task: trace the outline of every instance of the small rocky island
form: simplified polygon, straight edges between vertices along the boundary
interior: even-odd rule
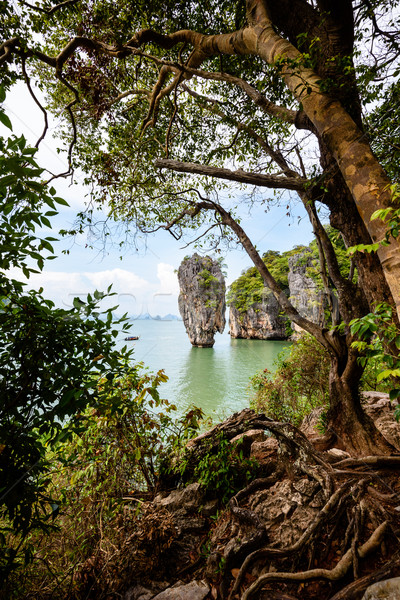
[[[271,291],[265,287],[261,277],[255,267],[251,267],[240,276],[232,285],[228,293],[229,315],[229,332],[232,338],[271,340],[278,340],[295,339],[301,330],[284,316],[279,305]],[[322,325],[324,317],[324,302],[323,295],[316,282],[311,275],[313,271],[313,259],[310,247],[302,247],[283,254],[272,251],[265,253],[264,260],[283,290],[301,315],[316,323]]]
[[[196,253],[190,257],[185,257],[178,270],[178,279],[180,287],[180,292],[178,300],[179,309],[191,344],[198,347],[212,347],[215,341],[214,336],[216,332],[223,332],[225,325],[225,281],[219,263],[208,256],[201,256]]]

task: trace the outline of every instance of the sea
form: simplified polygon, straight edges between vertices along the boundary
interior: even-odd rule
[[[275,367],[274,363],[279,353],[289,346],[291,342],[277,341],[232,339],[227,332],[215,334],[215,345],[211,348],[198,348],[191,345],[182,321],[142,320],[132,320],[133,324],[130,335],[139,336],[139,340],[126,342],[121,338],[118,342],[120,346],[125,344],[134,349],[134,362],[141,362],[153,372],[163,369],[168,377],[168,381],[160,386],[159,391],[161,396],[176,405],[180,414],[184,414],[194,406],[201,408],[213,421],[222,420],[231,414],[248,406],[252,392],[249,383],[252,376],[266,368],[273,371]]]

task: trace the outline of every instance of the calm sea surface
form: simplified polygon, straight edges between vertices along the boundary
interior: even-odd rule
[[[221,419],[236,411],[248,406],[250,393],[249,386],[249,378],[257,372],[265,368],[273,369],[273,363],[280,351],[289,345],[290,342],[231,339],[227,332],[215,335],[215,344],[213,348],[195,348],[191,346],[182,321],[134,320],[131,335],[141,336],[137,342],[123,342],[129,346],[134,346],[135,360],[142,361],[153,372],[163,368],[170,380],[160,387],[160,395],[176,404],[179,410],[183,412],[195,405],[203,409],[207,415],[217,419]]]

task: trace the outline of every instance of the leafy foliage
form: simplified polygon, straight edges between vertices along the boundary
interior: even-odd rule
[[[232,283],[228,291],[227,298],[227,303],[237,309],[241,313],[245,312],[254,304],[262,302],[265,295],[270,293],[266,287],[259,272],[255,267],[251,267],[244,272],[241,276]],[[284,290],[288,285],[287,275],[289,270],[288,261],[288,257],[292,252],[279,253],[271,250],[264,253],[263,258],[271,273]]]
[[[57,214],[56,204],[67,204],[56,196],[54,191],[39,180],[43,171],[35,161],[36,148],[28,148],[24,137],[12,137],[0,140],[0,194],[2,209],[0,217],[0,327],[1,333],[0,356],[0,391],[2,399],[0,410],[0,573],[3,581],[20,561],[29,562],[32,558],[28,545],[20,556],[23,541],[31,530],[51,530],[57,509],[48,493],[45,475],[49,468],[47,452],[58,440],[81,428],[76,416],[89,404],[95,406],[109,396],[115,379],[130,371],[131,354],[125,348],[122,353],[115,350],[114,343],[117,336],[129,329],[124,318],[114,321],[111,309],[102,313],[98,312],[98,304],[106,295],[99,292],[89,295],[85,303],[75,299],[73,308],[69,310],[58,309],[38,291],[24,291],[24,284],[9,278],[9,269],[20,270],[26,277],[42,269],[46,253],[53,257],[52,237],[42,237],[36,233],[36,228],[51,227],[50,219]],[[100,390],[97,383],[100,377],[104,383]],[[9,538],[10,527],[13,533]]]
[[[242,447],[242,439],[234,444],[221,433],[217,447],[211,443],[209,449],[195,465],[192,464],[192,456],[190,452],[182,452],[179,461],[175,460],[171,470],[179,474],[185,482],[198,482],[204,489],[207,495],[218,499],[222,505],[226,504],[231,497],[251,481],[257,474],[258,464],[255,459],[246,457]]]
[[[374,313],[370,313],[359,319],[355,319],[350,323],[351,333],[359,338],[358,341],[354,341],[353,345],[360,353],[359,361],[364,365],[368,360],[378,362],[377,382],[384,382],[389,385],[390,399],[399,401],[395,412],[396,418],[400,421],[400,405],[399,400],[400,396],[400,362],[398,354],[398,350],[400,350],[400,333],[396,319],[394,317],[392,307],[386,304],[380,304],[376,306]]]
[[[327,405],[329,394],[329,374],[330,362],[328,352],[309,335],[304,334],[286,350],[281,352],[276,362],[277,367],[273,376],[268,368],[254,376],[251,380],[251,385],[255,392],[251,404],[254,409],[261,412],[274,419],[285,421],[298,425],[313,408]]]
[[[154,375],[148,374],[141,365],[136,365],[128,375],[114,381],[107,396],[103,396],[104,378],[96,383],[103,398],[94,409],[91,405],[76,417],[79,428],[70,429],[68,438],[59,440],[46,454],[49,467],[43,481],[48,495],[52,497],[59,513],[56,527],[45,536],[32,532],[23,547],[29,547],[35,562],[10,580],[9,589],[40,597],[70,597],[85,598],[89,593],[101,599],[125,590],[133,575],[151,579],[159,567],[160,555],[166,552],[177,534],[172,517],[166,510],[156,508],[148,502],[160,486],[167,462],[179,452],[183,452],[186,441],[197,429],[201,412],[193,410],[183,417],[176,417],[176,408],[160,397],[159,386],[167,379],[162,370]]]

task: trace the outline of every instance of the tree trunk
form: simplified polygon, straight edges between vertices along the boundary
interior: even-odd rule
[[[372,240],[360,215],[349,191],[331,153],[325,144],[320,140],[321,165],[326,174],[325,181],[328,192],[315,199],[327,205],[330,211],[330,224],[342,233],[347,247],[359,244],[371,244]],[[376,303],[387,303],[395,309],[394,301],[385,277],[382,266],[376,253],[364,253],[356,252],[355,261],[358,273],[358,282],[366,297],[370,311],[374,310]]]
[[[358,363],[355,355],[344,351],[341,357],[331,357],[331,364],[329,380],[330,404],[327,427],[328,431],[335,435],[339,447],[347,451],[353,456],[363,456],[385,454],[389,454],[396,451],[377,429],[373,421],[363,410],[360,402],[359,391],[359,384],[363,369]]]
[[[391,200],[389,187],[390,182],[372,151],[366,137],[340,103],[320,91],[319,76],[310,69],[302,66],[301,53],[289,42],[276,33],[266,11],[262,0],[249,0],[247,4],[248,12],[252,25],[243,31],[243,38],[246,48],[270,64],[286,58],[297,63],[294,68],[290,62],[282,68],[282,74],[287,85],[297,99],[301,101],[305,112],[313,124],[319,136],[330,150],[352,196],[362,219],[373,241],[377,242],[383,239],[387,228],[385,224],[378,219],[371,221],[371,215],[375,210],[390,206]],[[389,246],[380,248],[378,254],[400,318],[400,239],[393,239]]]

